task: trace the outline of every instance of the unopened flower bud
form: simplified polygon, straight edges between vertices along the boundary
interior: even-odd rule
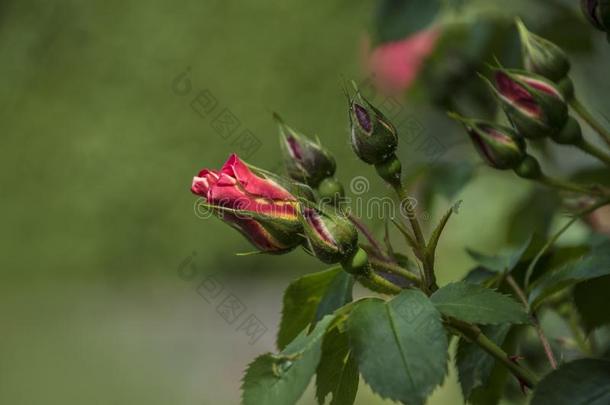
[[[345,194],[344,189],[342,185],[336,178],[332,177],[328,177],[322,180],[318,186],[318,193],[321,201],[335,205],[339,203],[343,198]]]
[[[610,0],[581,0],[581,8],[583,13],[589,22],[596,28],[602,31],[610,32]]]
[[[485,121],[473,119],[467,119],[451,112],[450,117],[463,123],[477,151],[487,164],[493,168],[503,170],[510,169],[514,169],[522,162],[526,155],[526,147],[524,139],[519,135],[509,128]]]
[[[398,139],[396,130],[392,123],[386,118],[384,114],[375,107],[361,95],[357,88],[355,94],[355,96],[349,96],[349,112],[351,136],[351,143],[354,151],[360,159],[369,164],[378,164],[383,163],[393,156],[397,146]]]
[[[542,171],[538,162],[535,158],[530,155],[526,155],[522,162],[514,169],[515,173],[520,177],[532,180],[539,179],[542,175]]]
[[[289,176],[293,179],[307,184],[313,187],[317,187],[323,179],[333,176],[336,169],[336,165],[334,157],[318,143],[299,133],[285,124],[277,114],[273,115],[278,124],[280,135],[280,142],[286,168]]]
[[[533,139],[547,136],[562,129],[568,118],[568,109],[565,100],[559,89],[553,83],[541,76],[529,72],[517,70],[495,69],[493,77],[493,83],[490,83],[499,99],[506,114],[512,124],[522,136]]]
[[[307,251],[325,263],[330,264],[342,262],[353,256],[357,249],[358,234],[357,230],[350,220],[340,213],[328,208],[304,204],[300,206],[299,219],[303,228],[307,243],[305,247]]]
[[[521,43],[523,62],[524,66],[527,70],[538,74],[545,77],[553,82],[557,82],[566,76],[570,69],[570,62],[566,54],[560,47],[546,39],[532,33],[528,30],[519,18],[516,22],[519,32]]]
[[[205,200],[205,205],[218,217],[244,235],[256,248],[262,252],[278,254],[289,251],[302,243],[302,230],[298,215],[299,203],[297,197],[269,177],[255,173],[233,153],[220,170],[203,169],[192,180],[191,191]]]

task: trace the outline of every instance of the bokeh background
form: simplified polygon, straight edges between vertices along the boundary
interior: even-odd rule
[[[189,191],[191,178],[201,167],[217,167],[242,144],[235,139],[246,129],[261,143],[247,160],[259,166],[275,170],[280,162],[277,134],[270,111],[279,111],[288,123],[308,134],[317,134],[339,161],[338,176],[347,187],[356,175],[369,179],[364,197],[388,194],[371,169],[359,162],[349,149],[343,79],[367,80],[367,46],[375,46],[374,32],[395,23],[380,19],[376,1],[182,1],[4,1],[0,2],[0,159],[1,165],[0,230],[0,404],[237,404],[242,371],[256,355],[273,350],[283,290],[297,276],[324,269],[319,262],[299,251],[283,256],[235,256],[251,249],[241,236],[217,220],[199,220],[193,209],[195,198]],[[464,250],[465,246],[492,253],[518,240],[523,234],[514,221],[532,223],[518,214],[535,197],[544,214],[549,198],[508,174],[480,168],[460,128],[448,121],[438,106],[447,100],[437,94],[454,82],[439,80],[459,67],[474,72],[472,63],[460,64],[463,49],[478,53],[498,28],[471,16],[472,30],[457,45],[448,40],[424,71],[435,83],[434,91],[415,83],[407,103],[409,116],[418,129],[401,140],[400,153],[408,176],[424,170],[437,180],[425,193],[424,213],[427,227],[458,197],[464,201],[441,241],[438,265],[441,284],[464,275],[474,265]],[[609,111],[608,45],[581,21],[575,2],[493,2],[479,2],[503,15],[520,14],[525,3],[532,11],[524,16],[567,49],[574,60],[574,77],[581,95],[600,111]],[[243,318],[229,324],[217,311],[218,302],[207,300],[197,291],[202,280],[210,274],[245,305],[244,317],[253,313],[268,330],[254,345],[238,326]],[[553,169],[572,170],[583,165],[581,155],[541,146]],[[436,391],[429,403],[462,403],[453,370],[445,385]],[[214,118],[226,108],[240,123],[232,136],[224,136],[213,127]],[[218,103],[213,113],[200,115],[190,104],[202,91]],[[383,403],[362,384],[357,404]],[[443,153],[431,153],[417,144],[423,139],[434,139]],[[565,14],[546,14],[545,4],[555,3]],[[414,32],[430,21],[406,20]],[[313,404],[311,387],[300,403]],[[558,218],[550,216],[544,226],[553,226]],[[512,47],[507,60],[515,60],[516,47]],[[577,227],[568,238],[579,238]],[[474,179],[461,189],[462,179]],[[504,29],[513,43],[516,35]],[[383,226],[373,225],[380,235]]]

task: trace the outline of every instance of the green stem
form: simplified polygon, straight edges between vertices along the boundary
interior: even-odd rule
[[[601,125],[583,104],[574,96],[570,101],[570,105],[587,124],[597,132],[601,138],[605,141],[608,146],[610,146],[610,132]]]
[[[599,148],[587,141],[583,138],[576,146],[585,152],[595,157],[606,164],[610,166],[610,154],[608,154]]]
[[[446,321],[449,327],[457,331],[466,338],[479,346],[499,362],[503,364],[512,374],[529,387],[532,388],[538,383],[538,377],[529,370],[513,361],[506,352],[483,334],[478,327],[449,317]]]
[[[409,197],[406,192],[401,183],[392,185],[400,200],[400,206],[406,210],[406,213],[415,237],[415,240],[418,246],[418,250],[421,254],[420,261],[421,259],[424,270],[424,278],[425,283],[424,288],[429,291],[434,291],[438,289],[436,282],[436,278],[433,266],[433,262],[428,253],[426,247],[426,242],[418,219],[416,215],[415,209],[407,205],[403,206],[403,204]]]
[[[557,368],[557,362],[549,342],[542,328],[536,313],[532,310],[531,316],[531,320],[538,335],[540,341],[542,345],[543,349],[552,368],[555,369]],[[521,288],[513,277],[509,274],[506,278],[506,280],[509,285],[513,290],[526,309],[528,309],[528,301],[524,291]]]
[[[567,181],[555,178],[550,177],[543,174],[538,178],[534,179],[537,181],[550,187],[561,190],[566,191],[572,192],[580,194],[590,195],[598,195],[599,193],[592,189]]]
[[[402,289],[389,281],[371,271],[368,274],[355,276],[357,281],[358,281],[364,286],[374,291],[386,294],[396,295],[400,293]]]
[[[415,209],[413,209],[408,205],[406,205],[403,207],[406,211],[407,216],[410,223],[416,240],[420,247],[425,248],[426,243],[423,234],[422,230],[416,215]],[[400,200],[401,207],[402,207],[402,203],[407,201],[409,197],[402,185],[402,184],[395,186],[394,188]]]
[[[600,200],[596,203],[585,209],[575,214],[573,218],[571,219],[558,231],[547,242],[538,253],[527,268],[524,280],[524,284],[526,291],[529,287],[530,279],[538,262],[541,258],[567,229],[580,218],[588,214],[605,205],[610,204],[610,196]]]
[[[398,265],[397,264],[373,258],[369,258],[370,263],[377,267],[381,268],[385,271],[402,277],[419,285],[421,284],[421,280],[418,276]]]
[[[345,213],[348,218],[365,237],[369,242],[375,251],[379,254],[384,257],[386,256],[384,250],[379,242],[374,238],[373,234],[363,222],[359,218],[354,215],[350,213]]]

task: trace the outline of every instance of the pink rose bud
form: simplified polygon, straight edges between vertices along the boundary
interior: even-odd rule
[[[278,114],[274,113],[274,118],[278,125],[280,136],[280,144],[284,161],[289,177],[297,181],[307,184],[312,187],[318,187],[323,180],[333,176],[336,169],[336,165],[334,157],[321,144],[298,132],[284,123]]]
[[[357,251],[358,232],[353,223],[342,214],[334,211],[330,208],[317,207],[302,205],[300,208],[299,218],[302,224],[307,243],[304,245],[307,251],[325,263],[330,264],[342,262],[352,257]]]
[[[430,28],[418,32],[401,40],[384,43],[374,48],[371,53],[368,60],[369,68],[375,77],[376,81],[376,85],[386,93],[397,93],[407,90],[417,78],[423,66],[426,59],[435,49],[440,32],[435,28]]]
[[[464,118],[454,113],[450,113],[450,117],[462,123],[465,127],[478,153],[490,167],[501,170],[513,169],[517,168],[526,157],[526,144],[522,137],[515,133],[512,129],[489,122],[481,120]]]
[[[193,193],[204,198],[207,206],[211,208],[214,214],[242,233],[255,247],[263,252],[272,253],[284,253],[299,245],[302,241],[300,234],[302,230],[297,216],[298,202],[296,197],[270,178],[258,176],[233,153],[219,171],[207,169],[201,170],[199,174],[193,178],[191,189]]]
[[[502,69],[498,67],[493,74],[493,82],[489,83],[496,94],[508,118],[521,135],[527,138],[540,138],[549,136],[561,130],[566,124],[568,117],[568,111],[566,102],[559,89],[553,83],[541,76],[526,71]]]

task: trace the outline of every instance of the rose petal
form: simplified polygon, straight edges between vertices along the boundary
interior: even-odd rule
[[[499,93],[520,109],[531,115],[536,116],[541,115],[541,109],[528,91],[522,86],[513,80],[510,76],[503,72],[500,71],[495,73],[495,80]]]
[[[255,196],[265,198],[276,200],[296,201],[295,197],[283,188],[272,181],[268,179],[263,179],[257,176],[240,160],[236,154],[232,154],[222,168],[221,172],[233,177],[239,182],[246,192]]]

